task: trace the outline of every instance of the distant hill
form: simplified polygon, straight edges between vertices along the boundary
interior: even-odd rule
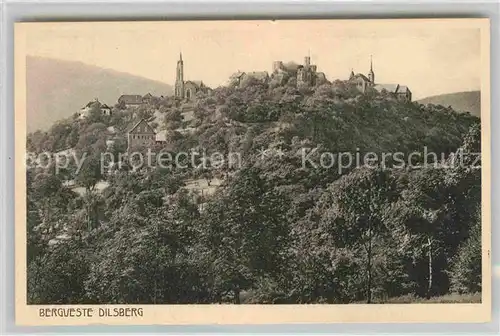
[[[47,58],[28,56],[26,61],[27,73],[27,131],[31,132],[40,129],[44,130],[48,128],[56,121],[71,116],[92,99],[97,98],[102,102],[111,106],[115,104],[119,96],[123,94],[139,94],[143,95],[149,92],[156,96],[172,94],[172,87],[164,83],[109,69],[105,69],[78,62],[65,61]]]
[[[454,110],[462,112],[469,112],[473,115],[480,117],[481,112],[480,95],[480,91],[470,91],[468,92],[460,92],[440,95],[428,97],[420,100],[418,102],[425,105],[430,103],[431,104],[447,106],[451,106]]]

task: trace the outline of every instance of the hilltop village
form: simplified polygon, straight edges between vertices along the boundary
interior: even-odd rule
[[[294,81],[297,88],[315,87],[329,82],[326,77],[325,73],[318,71],[317,65],[311,63],[311,56],[305,56],[302,64],[297,64],[293,62],[274,61],[272,65],[272,72],[262,71],[252,71],[248,72],[238,71],[231,75],[226,85],[232,87],[240,87],[250,82],[280,86]],[[191,119],[194,107],[199,93],[211,95],[212,89],[201,80],[186,80],[184,76],[184,62],[181,52],[177,63],[173,97],[181,108],[184,120]],[[412,102],[412,94],[408,86],[400,84],[385,84],[376,82],[372,59],[370,59],[370,68],[368,74],[356,73],[351,69],[349,77],[345,82],[356,87],[363,94],[371,90],[389,95],[400,101]],[[147,122],[151,120],[141,119],[130,125],[127,134],[128,149],[137,145],[148,146],[165,142],[165,130],[158,131]],[[143,96],[136,94],[125,94],[119,97],[115,107],[121,108],[139,108],[163,97],[156,97],[149,93]],[[88,103],[78,111],[79,118],[83,119],[88,116],[92,108],[98,107],[103,115],[111,116],[112,108],[96,99]]]
[[[481,125],[478,117],[443,106],[413,102],[407,85],[378,83],[374,67],[368,59],[366,75],[349,71],[345,80],[329,80],[307,56],[301,64],[276,61],[269,72],[238,71],[229,77],[226,84],[212,89],[202,81],[188,77],[183,58],[178,59],[173,93],[128,92],[114,102],[94,99],[78,111],[52,125],[48,131],[40,130],[27,135],[26,185],[27,297],[29,304],[192,304],[196,303],[319,304],[437,302],[481,303],[481,174],[480,165]],[[154,156],[168,159],[162,165]]]

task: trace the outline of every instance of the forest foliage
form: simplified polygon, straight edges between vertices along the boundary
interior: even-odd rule
[[[427,298],[454,293],[472,295],[481,291],[481,172],[473,158],[480,152],[480,123],[477,117],[458,113],[446,107],[398,101],[389,95],[372,92],[362,95],[347,83],[337,81],[298,91],[293,82],[280,86],[250,82],[241,87],[221,87],[206,95],[200,94],[194,107],[193,132],[181,132],[180,104],[172,98],[157,99],[147,106],[132,110],[116,105],[111,116],[102,116],[96,108],[84,121],[74,117],[57,123],[47,132],[38,131],[28,135],[27,150],[34,153],[55,152],[69,148],[88,155],[78,176],[72,167],[56,174],[53,168],[27,167],[28,302],[33,303],[332,303],[381,302],[400,297]],[[151,118],[156,110],[166,116],[159,127],[167,131],[167,144],[154,149],[176,152],[193,148],[222,153],[240,152],[244,158],[241,167],[211,168],[207,171],[179,167],[132,170],[124,168],[105,175],[99,169],[100,154],[109,150],[105,140],[114,137],[114,153],[126,151],[126,129],[138,118]],[[349,167],[343,170],[302,167],[300,150],[307,147],[332,152],[409,153],[427,148],[429,152],[443,153],[444,160],[418,169],[376,165],[372,167]],[[186,179],[219,177],[225,181],[212,196],[198,197],[184,188]],[[260,158],[261,149],[279,149],[284,155]],[[74,192],[67,183],[70,179],[86,189],[84,195]],[[110,185],[101,192],[94,187],[104,179]],[[459,157],[465,165],[452,165]]]

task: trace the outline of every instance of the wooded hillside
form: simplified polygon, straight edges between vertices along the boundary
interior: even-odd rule
[[[441,106],[401,102],[388,95],[373,92],[363,95],[345,82],[336,82],[298,91],[292,82],[282,87],[250,82],[241,87],[221,87],[206,95],[200,94],[194,108],[194,119],[188,122],[182,119],[182,104],[170,97],[138,109],[114,109],[111,117],[94,113],[84,120],[73,118],[59,121],[47,132],[36,132],[28,136],[28,151],[36,153],[74,148],[79,155],[88,154],[82,169],[76,176],[73,168],[54,174],[55,167],[27,169],[28,191],[28,301],[32,303],[330,303],[384,302],[407,297],[411,302],[452,293],[472,295],[481,291],[481,265],[480,170],[475,159],[480,149],[480,123],[478,118]],[[103,174],[100,170],[100,157],[107,149],[106,140],[114,138],[113,153],[125,152],[127,126],[140,118],[152,118],[155,113],[164,117],[156,119],[157,129],[166,131],[167,143],[153,148],[156,153],[164,151],[174,154],[192,149],[226,155],[240,152],[243,159],[240,166],[201,169],[188,164],[132,170],[130,164]],[[303,166],[302,150],[318,149],[307,158],[320,163],[320,153],[399,153],[406,159],[411,153],[436,152],[439,162],[430,157],[423,168],[424,156],[415,156],[401,168],[394,156],[382,163],[345,166],[341,169]],[[197,195],[183,187],[189,179],[224,180],[213,195]],[[76,194],[66,184],[70,179],[86,189],[83,195]],[[110,185],[101,192],[94,187],[102,179]],[[148,148],[134,148],[140,153]],[[272,154],[262,158],[265,150]],[[109,127],[117,130],[110,135]]]

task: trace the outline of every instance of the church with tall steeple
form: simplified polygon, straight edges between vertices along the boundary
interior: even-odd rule
[[[370,58],[370,70],[368,74],[368,78],[372,84],[373,86],[375,83],[375,75],[373,69],[373,60],[371,55]]]
[[[180,53],[179,58],[177,62],[176,74],[175,89],[175,97],[184,97],[184,81],[183,66],[182,53]]]
[[[371,55],[370,60],[370,69],[367,77],[363,74],[359,73],[355,74],[352,68],[349,77],[349,82],[353,83],[359,91],[364,93],[370,88],[380,93],[386,93],[393,96],[399,100],[404,101],[412,101],[412,94],[410,90],[407,85],[393,84],[379,84],[375,82],[375,73],[373,67],[373,59]]]
[[[202,92],[206,93],[211,90],[201,81],[192,80],[184,81],[184,64],[181,51],[179,56],[179,60],[177,61],[176,76],[174,91],[174,96],[181,100],[188,101],[192,101],[196,100],[196,95],[198,92]]]
[[[360,73],[355,74],[353,69],[351,69],[351,72],[349,77],[349,81],[355,85],[358,90],[364,93],[366,92],[368,88],[373,86],[374,84],[375,74],[373,70],[373,63],[371,59],[370,64],[370,70],[367,77],[364,74]]]

